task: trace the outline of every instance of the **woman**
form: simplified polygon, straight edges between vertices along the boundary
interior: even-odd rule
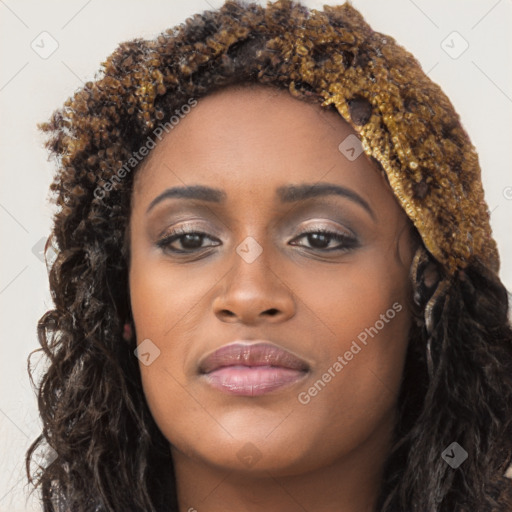
[[[507,317],[508,296],[498,276],[499,260],[483,195],[477,154],[446,95],[424,75],[416,60],[391,38],[373,31],[350,4],[314,11],[284,0],[264,7],[227,2],[221,9],[204,13],[148,42],[140,39],[121,44],[104,65],[103,75],[80,90],[42,127],[60,167],[52,185],[58,207],[51,239],[58,253],[49,276],[55,307],[39,320],[39,340],[51,363],[40,385],[39,406],[44,428],[27,453],[27,474],[33,450],[42,442],[52,447],[57,457],[38,476],[45,510],[216,511],[252,510],[503,512],[512,509],[512,484],[505,474],[512,461],[512,336]]]

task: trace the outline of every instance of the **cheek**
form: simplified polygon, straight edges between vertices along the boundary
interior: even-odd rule
[[[344,441],[350,445],[361,441],[395,406],[399,390],[408,340],[410,317],[408,306],[409,288],[407,274],[404,269],[389,267],[389,261],[374,259],[368,265],[354,266],[342,276],[332,279],[318,279],[314,292],[310,292],[308,305],[322,321],[327,340],[317,340],[318,346],[323,347],[322,360],[317,369],[314,381],[309,388],[304,388],[299,400],[313,416],[327,425],[326,435],[332,434],[333,439],[337,430],[346,432],[348,437]],[[306,423],[306,431],[310,426]]]
[[[201,310],[204,314],[205,301],[209,291],[223,276],[221,269],[210,269],[202,271],[199,267],[195,267],[192,280],[190,273],[163,261],[155,262],[139,260],[134,254],[130,269],[130,290],[132,310],[137,334],[137,339],[154,338],[162,341],[174,337],[176,332],[187,332],[187,327],[197,325]]]
[[[312,277],[297,279],[293,289],[295,295],[301,299],[305,306],[303,314],[309,316],[308,325],[314,328],[315,333],[323,333],[325,341],[317,343],[326,349],[335,346],[339,349],[343,349],[344,345],[359,336],[362,340],[367,329],[377,324],[379,336],[395,338],[398,333],[407,330],[409,315],[407,309],[409,300],[410,288],[407,269],[398,265],[391,266],[388,259],[373,257],[370,253],[365,259],[361,259],[360,264],[343,267],[339,266],[334,271],[327,269],[315,273]],[[385,346],[380,345],[380,349],[385,350]],[[392,309],[394,302],[399,304]]]
[[[214,430],[218,426],[188,391],[190,367],[195,363],[193,349],[197,348],[199,327],[204,323],[208,308],[209,293],[225,274],[227,270],[207,268],[201,269],[196,265],[192,280],[191,273],[162,261],[157,262],[141,256],[135,250],[132,254],[130,269],[130,297],[136,337],[139,348],[148,347],[149,361],[141,359],[139,364],[144,394],[153,417],[168,439],[178,441],[185,432],[185,438],[191,434],[198,436],[205,427]],[[198,424],[193,418],[202,418]]]

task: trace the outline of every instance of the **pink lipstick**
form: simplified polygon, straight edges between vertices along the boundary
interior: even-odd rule
[[[246,396],[259,396],[295,383],[303,379],[309,371],[309,365],[303,360],[284,349],[264,340],[238,341],[224,346],[205,357],[199,362],[199,373],[210,386],[225,393]]]

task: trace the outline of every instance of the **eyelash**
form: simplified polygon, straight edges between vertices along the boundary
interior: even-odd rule
[[[192,229],[180,228],[176,228],[158,241],[157,240],[156,245],[163,250],[178,254],[194,254],[206,248],[204,247],[195,249],[183,250],[174,249],[170,247],[171,243],[187,235],[198,235],[202,237],[201,242],[206,238],[212,238],[202,232],[196,231]],[[321,233],[343,243],[343,247],[326,249],[312,248],[305,248],[322,252],[346,252],[359,246],[357,239],[354,237],[322,228],[317,228],[309,231],[304,231],[298,234],[293,240],[309,235]]]

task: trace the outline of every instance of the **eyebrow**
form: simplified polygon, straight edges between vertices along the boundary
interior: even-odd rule
[[[276,194],[282,203],[289,203],[307,200],[307,199],[329,195],[337,195],[349,199],[365,209],[373,219],[376,220],[375,214],[367,202],[355,192],[347,188],[330,183],[321,183],[280,186],[276,190]],[[166,199],[172,198],[185,199],[192,199],[216,203],[224,203],[227,197],[226,193],[223,190],[201,185],[192,185],[183,187],[174,187],[167,189],[153,200],[147,209],[146,214],[150,212],[156,205]]]

